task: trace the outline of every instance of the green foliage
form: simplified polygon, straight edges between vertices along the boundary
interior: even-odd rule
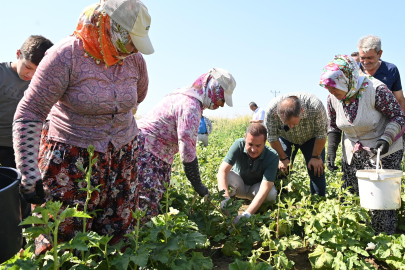
[[[160,214],[144,226],[140,226],[139,221],[146,213],[134,209],[133,216],[137,222],[135,229],[126,236],[128,241],[109,246],[110,237],[84,231],[68,242],[57,243],[56,238],[58,225],[67,217],[90,218],[93,213],[87,213],[86,207],[82,213],[74,208],[63,208],[60,202],[48,202],[44,208],[37,207],[33,215],[20,224],[35,224],[39,226],[26,229],[25,234],[30,241],[22,254],[18,254],[3,265],[5,269],[158,269],[213,269],[213,264],[209,257],[219,251],[235,260],[228,267],[232,270],[243,269],[256,270],[300,268],[287,257],[289,250],[304,249],[309,253],[308,259],[313,269],[374,269],[367,259],[384,262],[392,269],[405,269],[405,236],[401,234],[375,236],[369,222],[370,218],[367,210],[360,207],[359,198],[342,189],[341,173],[326,171],[327,193],[325,197],[311,196],[309,189],[309,178],[303,156],[299,153],[289,176],[275,183],[279,194],[276,202],[263,205],[259,211],[249,219],[242,219],[236,226],[231,222],[249,202],[244,200],[230,199],[227,206],[230,216],[223,215],[218,206],[223,199],[223,193],[218,193],[216,176],[218,169],[229,148],[236,139],[243,137],[248,124],[249,117],[242,117],[235,119],[214,119],[214,131],[209,137],[209,146],[196,145],[202,181],[210,189],[210,196],[208,201],[195,196],[195,192],[186,177],[179,156],[175,156],[172,168],[172,179],[161,202]],[[37,257],[33,256],[33,239],[40,234],[48,235],[52,242],[58,244],[50,251]],[[81,181],[86,183],[86,191],[90,194],[99,188],[90,186],[91,166],[83,169],[83,164],[76,164],[87,176]],[[398,230],[405,230],[405,210],[403,201],[402,207],[398,213]],[[341,151],[339,148],[336,162],[337,166],[341,166]],[[89,153],[95,150],[89,147]],[[405,194],[401,199],[405,202]]]

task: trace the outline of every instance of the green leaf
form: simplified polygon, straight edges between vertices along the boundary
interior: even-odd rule
[[[241,261],[237,259],[236,258],[235,262],[230,264],[229,266],[229,270],[245,270],[249,268],[250,264],[247,262]]]
[[[385,258],[389,257],[391,253],[390,249],[388,249],[383,252],[382,253],[380,256],[381,258]]]
[[[25,260],[20,260],[20,259],[16,261],[15,264],[16,265],[21,269],[26,270],[36,270],[38,268],[37,264],[34,263],[31,259]]]
[[[80,251],[86,251],[89,249],[86,242],[81,239],[77,237],[76,237],[70,241],[68,242],[70,243],[63,243],[60,245],[58,247],[59,250],[66,249],[76,249]]]
[[[141,248],[135,254],[130,257],[130,260],[136,264],[137,265],[141,267],[145,267],[147,264],[149,257],[149,251]]]
[[[27,233],[32,234],[31,238],[35,238],[42,234],[44,234],[48,235],[49,233],[49,228],[40,227],[34,226],[36,227],[30,227],[25,229],[25,233]]]
[[[401,244],[404,249],[405,247],[405,235],[403,234],[402,234],[394,241],[397,242],[399,244]]]
[[[163,245],[162,249],[172,250],[176,250],[180,249],[180,245],[179,243],[181,242],[181,238],[179,237],[173,237],[168,240],[167,244]]]
[[[128,252],[129,252],[129,249],[127,253],[127,250],[124,254],[120,254],[116,256],[115,255],[111,261],[111,265],[115,265],[118,270],[127,270],[128,268],[130,256]]]
[[[206,236],[205,236],[198,232],[193,232],[193,233],[186,235],[186,237],[184,240],[184,244],[187,248],[191,249],[195,248],[197,244],[204,244],[206,241]]]
[[[159,261],[165,264],[166,263],[169,261],[169,257],[170,257],[168,250],[166,249],[157,248],[151,256],[152,259],[156,261]]]
[[[395,260],[387,259],[385,262],[389,265],[394,267],[396,269],[405,269],[405,260]]]
[[[310,253],[309,255],[309,259],[314,268],[331,267],[333,263],[333,256],[328,252],[331,250],[323,247],[324,246],[318,245],[314,252]]]
[[[289,261],[287,257],[283,251],[280,252],[274,256],[275,258],[276,265],[279,266],[281,265],[284,269],[290,269],[294,266],[294,262],[293,261]]]
[[[359,261],[358,254],[353,252],[349,252],[351,251],[344,253],[344,256],[346,263],[348,269],[353,269],[354,267],[354,265],[359,265]]]
[[[227,256],[231,256],[233,255],[233,251],[237,250],[236,249],[236,247],[228,241],[226,241],[226,242],[222,248],[221,250],[223,254]]]
[[[369,255],[367,251],[357,246],[350,246],[349,249],[353,251],[366,257],[370,256]]]
[[[213,240],[216,242],[218,242],[227,238],[227,236],[222,232],[216,235],[215,236]]]
[[[33,216],[29,216],[20,223],[19,226],[23,225],[38,224],[44,224],[42,225],[48,224],[45,221],[40,218]]]
[[[402,251],[401,253],[402,247],[400,244],[393,244],[391,247],[392,255],[398,258],[401,258],[402,256]]]
[[[273,267],[265,262],[260,262],[262,263],[257,264],[254,269],[257,270],[273,270]]]
[[[190,268],[188,269],[209,270],[213,268],[213,264],[210,258],[206,257],[203,256],[202,252],[192,252],[192,256],[190,260],[189,259],[189,264]]]
[[[347,268],[345,263],[343,259],[343,254],[340,252],[338,252],[335,258],[334,258],[332,266],[334,270],[346,270]]]

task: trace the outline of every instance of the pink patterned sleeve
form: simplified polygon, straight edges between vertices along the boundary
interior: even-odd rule
[[[32,80],[21,101],[18,106],[14,117],[14,121],[19,120],[29,121],[31,120],[44,122],[53,105],[57,102],[64,93],[68,86],[70,74],[70,69],[68,65],[72,59],[72,51],[66,50],[59,52],[56,50],[50,50],[40,63]]]
[[[147,68],[146,63],[142,55],[143,54],[138,53],[137,55],[136,53],[136,62],[138,67],[139,73],[139,77],[137,85],[137,89],[138,97],[137,102],[138,104],[142,102],[146,97],[148,90],[148,84],[149,82]]]
[[[181,160],[185,163],[189,163],[193,161],[197,157],[196,152],[196,144],[198,133],[199,124],[201,117],[201,111],[199,101],[193,98],[192,102],[188,102],[181,107],[178,114],[177,125],[178,140],[179,150]]]

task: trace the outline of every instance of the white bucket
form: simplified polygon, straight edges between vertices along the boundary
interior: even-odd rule
[[[400,208],[401,204],[401,180],[403,172],[399,170],[385,169],[380,169],[377,174],[375,169],[368,170],[360,170],[355,173],[358,179],[359,192],[360,198],[360,203],[362,207],[370,209],[383,210],[391,210]]]

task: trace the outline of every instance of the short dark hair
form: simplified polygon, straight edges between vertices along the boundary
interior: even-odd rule
[[[246,131],[246,134],[251,134],[253,136],[257,136],[264,135],[264,141],[268,140],[267,139],[267,131],[265,127],[261,124],[257,123],[254,123],[249,125]]]
[[[353,56],[359,56],[359,52],[354,52],[350,55]]]
[[[291,97],[287,97],[280,101],[277,107],[277,113],[280,118],[285,122],[285,121],[289,121],[292,117],[300,117],[302,108],[299,100],[298,97],[294,96],[289,96]],[[281,107],[281,104],[288,100],[290,102],[290,106],[284,105],[284,103]]]
[[[19,58],[27,60],[38,66],[40,62],[44,56],[46,51],[51,47],[53,46],[53,43],[48,39],[40,35],[32,35],[26,40],[20,49],[21,54]]]
[[[249,105],[250,106],[258,107],[256,103],[254,102],[250,102]]]

